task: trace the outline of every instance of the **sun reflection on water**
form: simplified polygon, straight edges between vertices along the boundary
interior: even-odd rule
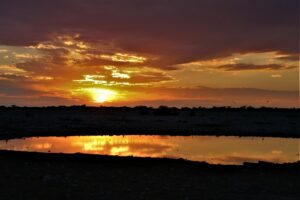
[[[92,154],[127,156],[146,157],[158,157],[181,158],[196,161],[205,161],[214,164],[241,164],[244,162],[256,162],[260,160],[278,163],[290,162],[294,162],[298,160],[298,139],[266,138],[263,140],[259,138],[218,137],[208,136],[138,136],[81,136],[59,137],[36,137],[24,139],[17,139],[6,142],[0,141],[0,149],[27,151],[50,152],[77,153],[78,152]]]

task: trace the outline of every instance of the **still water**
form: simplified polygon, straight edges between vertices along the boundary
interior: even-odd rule
[[[267,161],[277,163],[294,162],[299,160],[299,139],[271,138],[249,137],[226,137],[204,136],[153,136],[131,135],[129,136],[80,136],[58,137],[36,137],[21,139],[15,139],[7,141],[0,141],[0,149],[23,151],[46,152],[79,153],[110,155],[144,157],[154,157],[181,158],[196,161],[205,161],[212,164],[241,164],[245,162]]]

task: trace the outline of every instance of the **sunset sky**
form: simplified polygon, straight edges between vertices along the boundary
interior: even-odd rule
[[[82,105],[133,106],[138,105],[157,106],[161,105],[174,106],[241,106],[245,105],[258,106],[299,107],[299,0],[143,0],[11,0],[0,0],[0,105],[40,106],[51,105]]]

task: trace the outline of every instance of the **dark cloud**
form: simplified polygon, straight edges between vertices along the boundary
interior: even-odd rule
[[[4,80],[0,80],[0,93],[1,95],[10,96],[31,96],[38,95],[42,94],[42,92],[37,90],[31,89],[21,84],[17,84],[14,82]]]
[[[250,64],[246,64],[240,63],[242,64],[230,64],[219,66],[218,69],[222,69],[228,71],[233,71],[250,70],[265,70],[263,69],[270,70],[283,70],[297,68],[297,66],[288,66],[277,64],[272,64],[260,65]]]
[[[159,67],[164,67],[172,69],[172,65],[199,60],[228,56],[235,52],[252,52],[275,51],[283,52],[287,54],[298,54],[299,20],[298,0],[208,0],[201,1],[197,0],[175,1],[165,0],[105,0],[101,1],[91,0],[53,0],[49,1],[31,0],[24,1],[12,0],[1,0],[0,5],[0,44],[7,45],[29,45],[48,40],[55,34],[69,34],[80,33],[82,40],[91,42],[110,41],[117,47],[126,51],[160,56],[158,60],[150,63]]]
[[[84,60],[78,61],[76,63],[77,65],[82,66],[100,66],[111,65],[120,67],[127,66],[128,66],[128,63],[126,62],[120,62],[116,61],[106,60],[99,58],[89,58]],[[139,66],[139,64],[135,64],[135,66]],[[141,64],[140,65],[141,67]]]
[[[236,99],[237,97],[241,99],[253,98],[254,97],[265,99],[269,99],[269,100],[281,98],[286,99],[292,99],[296,100],[298,97],[299,92],[297,91],[279,91],[254,88],[217,88],[203,87],[199,87],[197,88],[170,88],[160,89],[160,92],[168,92],[180,98],[200,98],[213,97],[217,97],[225,99]]]
[[[130,81],[134,83],[151,83],[167,81],[174,81],[174,77],[173,79],[172,77],[160,72],[143,72],[145,73],[140,73],[131,77]]]

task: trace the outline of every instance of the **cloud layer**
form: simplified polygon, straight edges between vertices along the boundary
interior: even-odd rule
[[[99,41],[111,42],[116,47],[129,51],[160,56],[159,62],[153,63],[166,67],[171,65],[189,62],[197,60],[214,58],[227,56],[237,52],[270,51],[277,51],[292,54],[298,54],[298,39],[299,35],[298,20],[298,0],[267,0],[263,1],[255,0],[207,0],[201,1],[195,0],[181,1],[153,0],[149,1],[125,0],[98,1],[92,0],[54,0],[46,3],[38,0],[19,1],[13,0],[2,0],[0,4],[0,26],[4,27],[0,34],[0,43],[7,45],[32,45],[48,39],[55,34],[65,34],[80,33],[83,40],[92,42]]]
[[[295,97],[295,83],[298,79],[297,67],[299,59],[299,4],[298,0],[187,0],[183,1],[169,0],[55,0],[48,1],[32,0],[23,1],[12,0],[0,0],[0,104],[10,104],[13,98],[16,103],[43,105],[52,104],[74,104],[88,102],[81,96],[76,96],[75,92],[87,88],[101,88],[122,91],[121,98],[126,98],[123,103],[156,101],[162,103],[172,101],[174,105],[193,105],[200,104],[233,105],[238,101],[247,104],[263,105],[273,99],[273,105],[295,106],[299,103]],[[245,87],[235,83],[231,90],[226,83],[247,79],[249,84]],[[284,86],[276,91],[269,85],[273,83]],[[259,103],[254,101],[257,94],[261,99]],[[272,79],[262,80],[262,76]],[[207,82],[212,76],[216,77]],[[259,87],[253,83],[260,83]],[[210,86],[200,88],[197,86]]]

